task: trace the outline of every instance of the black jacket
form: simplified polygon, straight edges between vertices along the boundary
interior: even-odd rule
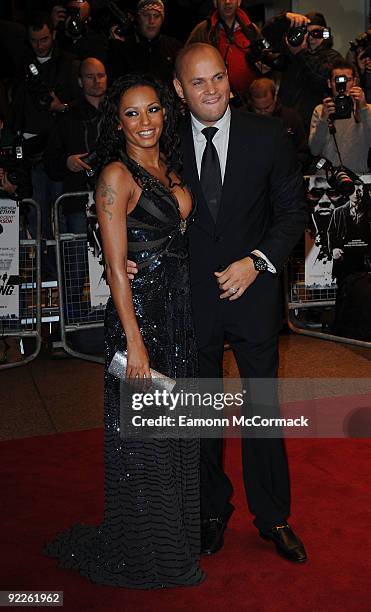
[[[82,96],[77,103],[67,112],[58,117],[55,127],[48,140],[44,155],[44,163],[46,171],[51,179],[57,181],[63,181],[63,192],[69,192],[84,191],[90,189],[91,185],[85,172],[71,172],[67,167],[67,158],[72,154],[90,153],[95,151],[102,117],[101,112],[86,101]],[[78,210],[82,200],[77,198],[71,198],[65,205],[65,212]]]
[[[111,81],[124,74],[132,72],[149,73],[156,77],[168,82],[172,81],[175,59],[182,46],[180,42],[174,38],[162,34],[154,39],[149,40],[136,33],[134,37],[128,38],[125,42],[115,41],[110,41],[110,49],[108,61],[108,68]]]
[[[62,103],[71,103],[78,95],[79,89],[76,74],[70,57],[66,55],[55,47],[53,50],[51,59],[44,63],[39,63],[33,53],[25,57],[24,68],[20,74],[16,76],[13,87],[12,120],[13,132],[20,131],[39,135],[45,138],[45,142],[53,128],[57,114],[46,110],[40,110],[35,100],[35,96],[31,95],[26,77],[26,66],[31,63],[35,64],[46,86],[55,93]]]
[[[87,27],[81,37],[76,39],[68,37],[62,32],[58,36],[58,42],[62,50],[70,55],[75,59],[81,61],[89,57],[93,57],[99,59],[104,64],[106,65],[108,48],[108,40],[104,34]]]
[[[287,130],[287,132],[293,144],[299,161],[302,165],[304,173],[309,166],[312,160],[312,158],[308,144],[308,140],[306,136],[303,124],[301,118],[295,109],[284,106],[278,103],[274,112],[273,116],[281,118]]]
[[[275,118],[268,118],[232,109],[227,162],[218,217],[215,224],[202,194],[195,157],[191,123],[189,117],[183,124],[181,134],[184,163],[183,177],[194,193],[198,203],[198,211],[195,220],[190,229],[190,254],[193,309],[197,336],[201,347],[210,335],[210,329],[216,325],[222,325],[226,318],[232,322],[238,336],[248,338],[252,342],[260,342],[278,332],[281,320],[280,299],[280,283],[277,274],[265,273],[260,276],[237,301],[220,300],[220,291],[213,273],[244,257],[256,248],[265,254],[279,272],[302,233],[307,221],[307,208],[304,197],[302,175],[281,121]]]

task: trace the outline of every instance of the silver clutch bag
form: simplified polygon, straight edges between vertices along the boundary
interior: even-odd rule
[[[126,381],[125,375],[127,366],[127,355],[125,352],[117,351],[114,356],[109,366],[108,371],[110,374],[121,380]],[[162,390],[166,390],[169,394],[176,384],[176,380],[166,376],[163,374],[151,368],[152,385]]]

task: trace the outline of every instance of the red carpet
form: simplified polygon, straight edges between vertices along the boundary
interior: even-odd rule
[[[0,443],[2,513],[1,520],[1,552],[0,589],[33,590],[64,590],[64,610],[135,611],[255,611],[276,611],[291,610],[369,612],[371,607],[371,440],[288,440],[288,448],[291,470],[293,501],[292,524],[305,541],[310,559],[305,565],[295,566],[278,557],[273,551],[273,547],[258,538],[246,509],[241,478],[239,440],[228,440],[226,460],[228,473],[232,476],[236,491],[234,501],[236,509],[227,532],[225,548],[213,557],[202,560],[209,578],[199,587],[147,592],[96,586],[72,571],[57,569],[55,561],[41,556],[42,544],[57,532],[77,521],[99,522],[102,511],[102,430],[95,430],[11,441]]]

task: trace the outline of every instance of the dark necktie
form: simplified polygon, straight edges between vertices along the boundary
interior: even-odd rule
[[[201,187],[211,214],[215,223],[217,218],[220,203],[222,188],[222,181],[219,157],[215,146],[212,141],[218,129],[214,127],[207,127],[202,130],[202,132],[206,139],[206,146],[202,157],[200,179]]]

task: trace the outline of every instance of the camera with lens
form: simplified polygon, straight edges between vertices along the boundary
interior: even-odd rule
[[[287,59],[285,55],[280,53],[275,53],[268,41],[264,38],[258,38],[250,42],[245,57],[248,64],[252,65],[252,67],[261,71],[259,64],[263,64],[271,69],[282,71],[287,67]]]
[[[352,116],[353,106],[353,101],[351,97],[346,94],[347,80],[347,75],[336,75],[335,78],[335,84],[337,95],[334,99],[335,108],[335,112],[331,116],[332,120],[348,119]]]
[[[306,33],[307,35],[314,39],[324,39],[328,40],[331,36],[331,32],[330,28],[317,28],[314,30],[308,30],[306,26],[297,26],[299,27],[290,28],[287,33],[287,41],[290,46],[294,47],[298,47],[303,44]]]
[[[6,172],[7,180],[13,185],[17,186],[22,180],[24,173],[22,166],[18,159],[14,156],[14,152],[13,147],[9,146],[4,147],[0,147],[0,168],[3,168]]]
[[[356,184],[360,184],[362,182],[357,175],[347,168],[343,166],[338,167],[334,167],[332,163],[325,158],[321,158],[316,165],[316,170],[324,170],[326,174],[326,178],[328,183],[339,195],[350,196],[354,193]]]
[[[122,11],[117,4],[113,1],[108,1],[107,6],[109,12],[110,20],[110,27],[114,26],[117,36],[124,38],[133,33],[134,29],[135,18],[133,14],[129,11]]]
[[[290,46],[294,47],[298,47],[303,43],[307,30],[306,26],[297,26],[299,27],[290,28],[287,33],[287,41]]]
[[[5,170],[8,182],[17,187],[18,190],[26,186],[30,183],[29,174],[25,165],[23,137],[21,133],[18,133],[14,140],[13,145],[9,146],[0,147],[0,167]]]
[[[65,31],[67,35],[71,38],[79,38],[83,34],[84,28],[84,24],[81,19],[80,12],[80,8],[70,7],[67,6],[65,10],[66,12],[65,26]]]
[[[98,161],[97,153],[94,151],[89,153],[84,157],[82,159],[86,164],[90,166],[91,170],[85,169],[85,173],[88,179],[92,179],[95,175],[97,169]]]
[[[26,70],[26,74],[27,88],[39,110],[48,110],[53,100],[53,98],[50,92],[50,88],[46,84],[43,79],[38,69],[34,63],[32,63],[27,66]]]

